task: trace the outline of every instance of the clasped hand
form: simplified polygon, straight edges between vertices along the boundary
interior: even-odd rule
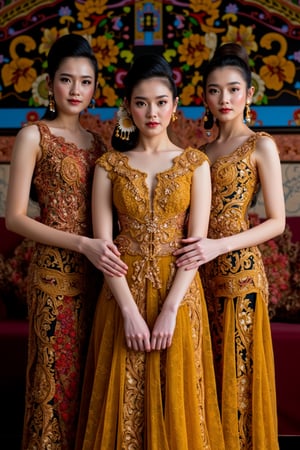
[[[124,326],[126,343],[129,349],[137,351],[144,351],[148,352],[158,350],[163,350],[171,346],[173,336],[176,323],[176,313],[162,310],[155,322],[153,329],[151,333],[147,324],[141,315],[138,310],[133,314],[127,315],[124,319]]]
[[[197,237],[190,237],[182,240],[183,247],[175,251],[174,254],[177,258],[176,263],[177,267],[182,267],[187,270],[195,269],[204,264],[214,259],[222,253],[220,246],[220,239],[213,239]]]

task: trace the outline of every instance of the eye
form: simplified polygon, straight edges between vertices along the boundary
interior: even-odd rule
[[[159,106],[163,106],[167,104],[167,101],[165,100],[160,100],[158,103]]]
[[[70,81],[70,79],[69,78],[64,76],[65,77],[61,77],[60,80],[62,83],[69,83]]]
[[[82,83],[82,84],[87,85],[91,85],[92,83],[93,82],[89,79],[85,79],[87,80],[83,80]]]
[[[209,88],[208,91],[209,94],[213,95],[219,93],[219,90],[216,88]]]
[[[137,107],[141,108],[141,107],[145,106],[146,103],[144,101],[140,100],[137,100],[139,101],[135,101],[137,102],[135,103]]]

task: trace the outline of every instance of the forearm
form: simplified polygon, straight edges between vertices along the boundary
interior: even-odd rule
[[[279,235],[284,231],[285,223],[285,219],[284,218],[280,219],[268,219],[256,226],[240,233],[222,238],[219,239],[220,249],[220,254],[262,244],[263,243]]]
[[[82,253],[84,253],[85,237],[74,234],[53,228],[25,215],[18,215],[20,216],[6,217],[6,227],[10,230],[34,241],[47,245],[65,248]]]
[[[166,298],[164,303],[163,308],[177,313],[177,311],[181,303],[197,272],[197,269],[187,270],[183,268],[178,268],[174,279],[171,287]]]
[[[151,351],[150,338],[150,332],[147,323],[140,313],[131,293],[125,277],[109,277],[105,276],[107,283],[116,301],[120,308],[124,323],[124,327],[125,339],[128,347],[136,351]]]
[[[133,298],[132,294],[130,290],[125,276],[117,277],[113,277],[105,276],[105,279],[112,293],[112,294],[120,308],[123,317],[125,317],[134,311],[136,312],[138,308]]]
[[[174,254],[177,258],[176,263],[177,267],[181,267],[190,270],[194,269],[210,261],[223,254],[245,248],[259,245],[271,239],[280,234],[284,231],[285,223],[285,217],[281,218],[270,218],[258,225],[245,231],[229,236],[217,238],[211,238],[191,237],[182,240],[183,245],[184,246],[174,252]]]
[[[177,271],[171,287],[164,302],[163,308],[168,310],[177,311],[189,287],[195,276],[197,269],[188,271],[180,268]],[[105,277],[107,283],[115,299],[119,306],[123,316],[129,315],[132,311],[138,309],[130,291],[126,278],[124,277]]]

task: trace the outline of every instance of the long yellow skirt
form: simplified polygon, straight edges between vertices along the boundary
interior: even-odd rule
[[[171,347],[165,351],[141,352],[129,351],[125,344],[123,321],[119,308],[106,285],[104,285],[97,307],[88,358],[77,439],[77,450],[122,450],[220,450],[224,449],[223,437],[217,399],[209,326],[201,282],[197,274],[178,311],[176,326]],[[165,256],[160,263],[160,270],[166,281],[165,286],[157,288],[151,279],[136,280],[130,269],[127,277],[131,291],[151,330],[167,292],[170,279],[169,262]],[[133,263],[128,256],[126,262],[129,267],[133,267]]]
[[[258,291],[248,295],[234,298],[218,298],[210,299],[208,304],[214,354],[216,375],[223,429],[226,450],[278,450],[278,445],[275,380],[273,352],[270,325],[267,306],[263,297]]]

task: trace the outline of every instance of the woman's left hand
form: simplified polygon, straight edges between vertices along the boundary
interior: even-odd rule
[[[171,346],[173,336],[176,323],[176,317],[177,313],[174,311],[167,310],[163,308],[156,320],[151,334],[151,350],[163,350]]]

